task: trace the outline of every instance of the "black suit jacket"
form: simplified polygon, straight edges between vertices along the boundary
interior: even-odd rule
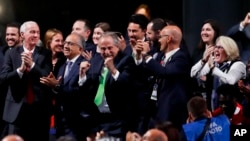
[[[170,57],[166,63],[165,67],[161,66],[161,64],[157,61],[158,59],[159,61],[163,54],[161,55],[155,60],[151,59],[148,63],[145,63],[145,67],[149,70],[159,79],[158,94],[157,102],[158,104],[158,109],[156,117],[156,122],[170,121],[172,122],[179,127],[184,123],[188,115],[187,114],[186,105],[191,93],[189,88],[193,86],[190,86],[190,81],[191,79],[189,75],[190,73],[191,65],[192,67],[191,59],[188,53],[180,49],[175,54]]]
[[[49,87],[40,83],[40,77],[47,76],[49,76],[48,75],[52,69],[51,59],[51,55],[50,51],[44,48],[40,47],[35,47],[35,49],[32,56],[35,63],[34,67],[31,69],[29,73],[24,73],[22,77],[20,79],[19,73],[18,75],[17,70],[21,65],[21,54],[24,50],[22,46],[18,47],[16,47],[10,50],[6,53],[3,68],[1,72],[0,77],[2,80],[8,84],[8,90],[4,108],[3,119],[11,123],[15,121],[17,117],[20,113],[20,109],[23,104],[25,101],[25,97],[27,90],[28,81],[27,79],[28,75],[30,75],[32,86],[33,84],[33,89],[35,96],[35,101],[45,105],[49,104]]]
[[[107,102],[111,111],[111,112],[117,116],[124,118],[123,116],[129,114],[127,113],[131,110],[130,99],[134,99],[131,90],[132,80],[132,76],[131,74],[135,65],[134,61],[131,55],[127,55],[120,53],[119,53],[114,60],[114,62],[115,66],[120,73],[118,79],[115,81],[113,77],[109,71],[108,74],[106,81],[105,88],[105,94]],[[83,103],[87,104],[83,107],[85,107],[84,112],[87,112],[95,115],[99,113],[99,111],[97,107],[94,103],[94,99],[96,95],[99,84],[99,80],[101,75],[101,72],[103,67],[104,61],[100,54],[97,54],[91,61],[91,66],[88,72],[87,73],[87,80],[82,87],[82,93],[85,93],[86,98],[84,98],[86,102]]]

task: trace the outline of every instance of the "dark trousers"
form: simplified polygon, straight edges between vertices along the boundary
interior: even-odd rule
[[[7,134],[15,134],[19,135],[26,141],[49,141],[49,129],[50,121],[48,109],[44,105],[37,103],[30,104],[26,104],[24,103],[15,122],[11,123],[9,123],[6,125],[5,132],[7,132]]]
[[[97,129],[97,132],[104,131],[105,135],[110,137],[114,137],[115,138],[120,139],[120,141],[125,141],[126,133],[128,132],[126,123],[124,119],[122,119],[122,118],[110,113],[101,113],[98,117],[98,122],[99,124],[96,129]]]

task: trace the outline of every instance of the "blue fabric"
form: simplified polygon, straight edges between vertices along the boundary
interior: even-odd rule
[[[226,116],[227,115],[221,115],[212,118],[211,121],[209,128],[206,133],[203,139],[203,141],[218,141],[222,139],[224,140],[222,141],[229,141],[230,139],[230,122]],[[203,120],[196,121],[188,124],[183,125],[183,130],[186,136],[187,141],[194,141],[198,139],[198,138],[201,134],[205,126],[207,119],[203,119]]]

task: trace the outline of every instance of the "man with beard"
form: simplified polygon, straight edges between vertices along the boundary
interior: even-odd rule
[[[20,28],[20,27],[19,23],[11,23],[6,26],[6,30],[5,37],[6,45],[2,47],[0,47],[0,71],[1,71],[4,60],[4,57],[7,51],[12,48],[18,46],[22,44],[22,42],[19,30]],[[7,91],[7,88],[6,84],[2,83],[1,79],[0,81],[0,89],[1,93],[0,98],[0,116],[2,117],[4,102]],[[0,123],[0,131],[1,133],[4,127],[4,123],[5,124],[3,120],[1,118]]]
[[[6,49],[10,49],[14,47],[22,45],[22,37],[21,39],[19,28],[20,30],[20,24],[18,23],[9,23],[11,24],[7,24],[6,29],[5,38],[6,44],[7,45],[2,48],[3,54],[6,54],[4,53],[8,50]]]

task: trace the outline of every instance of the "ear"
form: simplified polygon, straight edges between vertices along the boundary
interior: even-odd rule
[[[20,36],[24,39],[24,32],[20,32]]]
[[[86,31],[89,36],[91,34],[91,30],[88,30]]]
[[[188,114],[188,117],[186,123],[189,123],[193,122],[194,119],[190,111]]]

